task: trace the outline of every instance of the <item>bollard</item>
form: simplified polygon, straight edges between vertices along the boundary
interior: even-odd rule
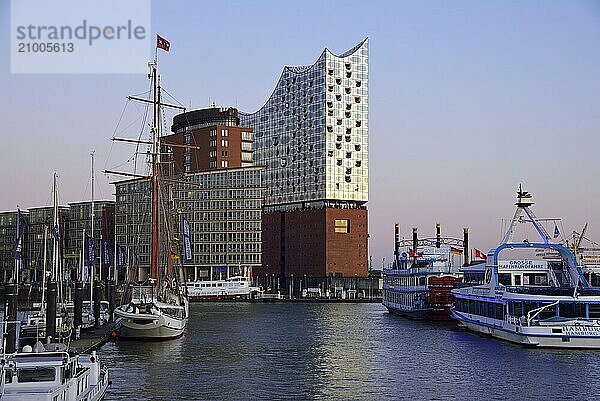
[[[52,280],[48,282],[47,289],[47,297],[46,322],[46,342],[50,344],[56,336],[56,319],[57,297],[57,285],[56,281]]]
[[[17,284],[7,284],[6,287],[6,296],[7,310],[4,318],[8,321],[7,328],[7,337],[6,348],[5,353],[14,353],[17,349],[17,301],[17,296],[18,288]]]
[[[94,281],[93,311],[94,317],[94,324],[95,328],[100,328],[100,316],[102,293],[102,286],[100,281]]]

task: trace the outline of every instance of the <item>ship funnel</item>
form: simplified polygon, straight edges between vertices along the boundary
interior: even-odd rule
[[[464,228],[463,231],[463,250],[464,262],[463,266],[468,266],[470,262],[469,257],[469,232],[468,228]]]
[[[412,247],[413,253],[413,265],[416,265],[417,260],[418,244],[418,229],[415,227],[413,227],[413,237],[412,241],[413,245]]]
[[[399,259],[400,253],[399,255],[400,239],[400,226],[397,222],[395,225],[395,233],[394,252],[396,268],[400,267],[399,266]]]

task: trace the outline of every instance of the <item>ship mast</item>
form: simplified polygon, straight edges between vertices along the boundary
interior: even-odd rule
[[[54,281],[58,275],[59,269],[59,244],[56,237],[59,235],[60,229],[59,224],[58,207],[57,184],[57,175],[55,171],[53,178],[53,220],[54,224],[53,227],[56,231],[53,242],[53,267],[51,271],[51,275],[50,280]]]
[[[160,251],[159,253],[160,243],[160,234],[159,197],[159,167],[160,163],[159,156],[159,136],[160,132],[159,125],[160,99],[157,72],[157,63],[155,58],[154,62],[149,63],[151,70],[153,85],[153,116],[152,139],[152,167],[151,184],[152,188],[151,209],[151,247],[150,276],[152,285],[158,288]]]

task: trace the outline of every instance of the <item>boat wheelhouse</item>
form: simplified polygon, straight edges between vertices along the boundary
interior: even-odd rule
[[[395,261],[392,269],[383,269],[383,293],[382,302],[390,313],[412,318],[428,320],[450,320],[450,308],[453,301],[451,291],[461,280],[460,269],[462,258],[456,264],[452,255],[463,253],[464,241],[447,238],[441,238],[439,234],[439,225],[437,225],[438,236],[434,239],[426,239],[418,240],[416,229],[413,229],[413,241],[411,249],[408,241],[399,239],[399,228],[396,224],[396,232]]]
[[[487,253],[485,271],[482,283],[452,290],[455,300],[451,315],[470,330],[524,345],[544,347],[575,348],[600,348],[600,289],[590,286],[574,254],[563,245],[551,242],[548,233],[529,207],[533,204],[531,195],[519,188],[515,214],[501,243]],[[513,241],[516,225],[523,223],[531,223],[542,242]],[[554,252],[558,257],[550,260],[528,259],[500,259],[502,253],[524,252],[533,255],[541,250]],[[472,278],[478,277],[473,273]]]
[[[46,352],[40,342],[34,348],[29,347],[29,352],[23,352],[4,356],[1,361],[0,396],[1,400],[32,400],[49,401],[62,400],[69,401],[82,400],[95,401],[103,399],[109,385],[108,369],[102,366],[95,353],[88,355],[79,355],[66,352]]]

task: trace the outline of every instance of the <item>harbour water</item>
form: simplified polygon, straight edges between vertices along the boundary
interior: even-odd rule
[[[280,399],[315,400],[554,400],[581,400],[596,399],[600,380],[600,352],[589,350],[567,350],[530,349],[460,331],[454,325],[437,325],[391,316],[381,304],[276,303],[205,303],[191,305],[191,317],[183,338],[163,343],[120,342],[103,345],[100,355],[111,371],[112,386],[107,395],[106,400],[267,400]]]

